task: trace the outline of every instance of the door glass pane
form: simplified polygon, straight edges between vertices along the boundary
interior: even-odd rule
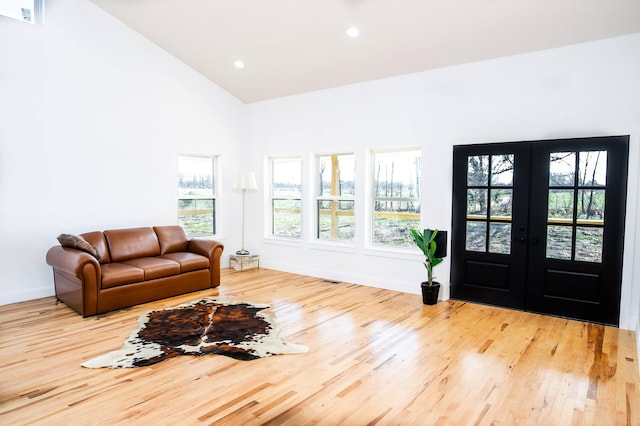
[[[489,164],[489,156],[484,155],[482,156],[469,156],[468,159],[467,182],[468,186],[488,186]]]
[[[572,186],[575,181],[575,166],[576,156],[574,152],[558,152],[554,153],[550,153],[549,176],[549,186]]]
[[[575,260],[598,263],[602,263],[602,252],[603,232],[603,228],[597,227],[576,227],[576,245]]]
[[[574,196],[574,190],[549,190],[548,205],[548,220],[556,220],[561,219],[564,221],[570,220],[569,221],[573,222]]]
[[[549,225],[547,228],[547,236],[546,257],[548,258],[566,260],[571,260],[572,236],[572,227],[568,226],[559,226]]]
[[[607,151],[588,151],[579,153],[579,184],[583,186],[602,186],[606,185]]]
[[[512,189],[491,189],[491,217],[493,218],[497,217],[506,218],[510,219],[512,212]]]
[[[487,217],[487,203],[488,189],[467,189],[467,217],[472,216],[478,216]]]
[[[511,240],[511,224],[505,223],[490,223],[489,248],[489,252],[493,253],[504,254],[510,254]]]
[[[486,250],[486,222],[479,222],[467,221],[466,226],[466,251],[485,252]]]
[[[578,191],[578,220],[585,220],[601,222],[604,218],[605,194],[605,190],[582,189]]]
[[[496,186],[509,186],[513,185],[514,154],[503,154],[501,155],[492,155],[491,185]]]

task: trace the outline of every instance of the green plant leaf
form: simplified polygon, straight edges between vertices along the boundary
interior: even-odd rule
[[[420,233],[412,228],[410,230],[414,241],[426,257],[424,265],[427,270],[428,279],[429,285],[432,285],[433,275],[433,268],[442,262],[443,258],[434,257],[437,249],[437,244],[435,239],[439,230],[424,229],[422,233]]]

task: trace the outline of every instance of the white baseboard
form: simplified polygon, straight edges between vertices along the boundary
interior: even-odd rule
[[[39,288],[17,291],[0,295],[0,305],[4,305],[38,299],[46,297],[54,296],[55,294],[53,287],[39,287]]]
[[[321,268],[312,268],[280,262],[261,262],[262,267],[269,269],[309,276],[317,278],[326,279],[334,281],[352,283],[371,287],[391,290],[413,294],[421,294],[419,283],[411,282],[404,282],[393,280],[382,279],[370,276],[329,271]]]

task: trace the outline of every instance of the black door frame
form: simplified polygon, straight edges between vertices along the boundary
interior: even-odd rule
[[[526,244],[512,244],[510,256],[495,255],[487,252],[466,252],[465,238],[458,238],[456,230],[466,230],[466,194],[456,194],[457,182],[467,182],[467,154],[481,148],[483,155],[504,154],[514,154],[515,160],[514,169],[518,175],[514,175],[513,190],[515,195],[527,194],[529,183],[529,163],[518,164],[523,154],[528,155],[529,147],[525,144],[515,142],[454,146],[453,206],[451,247],[452,257],[451,280],[451,297],[460,298],[453,284],[465,282],[465,299],[517,309],[525,309],[525,288],[507,285],[517,280],[519,275],[526,275]],[[516,219],[512,224],[512,239],[524,242],[527,236],[528,203],[519,203],[519,208],[511,214]],[[471,261],[465,265],[465,269],[454,267],[454,259],[464,257]],[[495,280],[495,286],[485,286],[487,282],[494,281],[494,277],[500,277]],[[465,281],[465,276],[473,276],[472,280]]]
[[[605,228],[602,251],[603,255],[602,264],[583,262],[567,267],[567,261],[551,259],[544,259],[544,250],[530,251],[529,262],[533,265],[545,265],[545,268],[529,268],[529,280],[527,300],[527,309],[536,312],[550,314],[562,310],[568,318],[591,319],[595,322],[618,326],[619,322],[626,213],[626,204],[628,169],[628,136],[613,136],[555,140],[547,145],[532,145],[532,163],[543,165],[539,173],[548,176],[548,152],[571,151],[576,142],[580,143],[580,150],[607,150],[607,173],[605,215]],[[576,274],[584,274],[584,280],[594,282],[593,289],[597,294],[598,303],[587,304],[570,298],[556,297],[545,294],[544,283],[548,281],[547,271],[567,269]],[[535,205],[546,204],[548,189],[548,180],[546,186],[538,186],[538,191],[530,193],[530,215],[547,215],[546,205],[543,213],[535,210]],[[546,223],[538,222],[529,229],[533,238],[546,233]],[[597,285],[598,281],[617,284],[612,286]],[[614,258],[606,258],[615,253]]]
[[[454,146],[451,253],[452,257],[451,280],[451,297],[460,299],[547,314],[584,320],[618,326],[620,311],[628,170],[628,156],[629,136],[611,136],[606,137],[576,138]],[[540,176],[547,177],[549,152],[601,150],[608,151],[605,220],[602,264],[590,264],[586,262],[564,261],[545,258],[547,220],[533,220],[547,215],[548,177],[546,183],[531,183]],[[467,252],[465,246],[466,224],[466,194],[459,194],[460,182],[467,182],[467,153],[478,156],[480,149],[483,155],[515,153],[513,192],[514,196],[511,254],[506,256],[487,253]],[[569,297],[557,297],[544,289],[550,271],[564,271],[575,276],[582,274],[594,282],[601,280],[600,285],[593,285],[598,297],[597,303],[587,303],[583,300],[573,300]],[[465,282],[465,276],[494,273],[504,270],[504,281],[512,284],[519,279],[523,280],[523,285],[473,286],[473,278]],[[525,207],[515,204],[516,196],[526,197]],[[530,170],[532,164],[536,164],[536,170]],[[517,160],[526,157],[526,162]]]

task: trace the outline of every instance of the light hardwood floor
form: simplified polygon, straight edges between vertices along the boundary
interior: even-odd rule
[[[203,291],[85,319],[51,297],[0,307],[0,425],[31,424],[90,425],[105,424],[237,424],[348,425],[386,424],[509,425],[533,424],[554,425],[640,425],[640,384],[633,333],[604,326],[455,301],[440,302],[434,306],[423,306],[419,296],[261,269],[242,272],[224,271],[220,290]],[[84,369],[80,362],[118,348],[136,325],[137,316],[148,309],[168,307],[211,295],[272,305],[284,339],[311,347],[308,354],[277,356],[246,362],[219,356],[173,358],[150,367],[131,369]]]

